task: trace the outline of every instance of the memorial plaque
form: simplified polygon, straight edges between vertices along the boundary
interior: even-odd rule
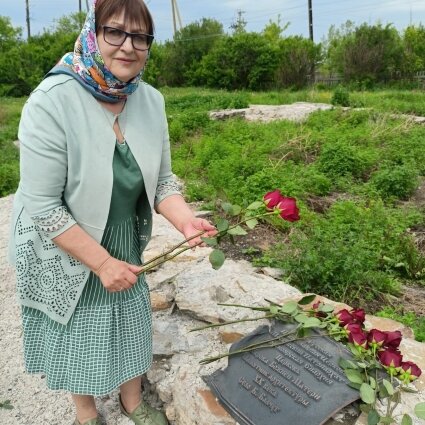
[[[223,370],[218,370],[211,375],[203,378],[225,409],[242,425],[320,425],[325,423],[333,414],[359,398],[359,391],[348,386],[349,381],[338,364],[339,358],[351,359],[351,354],[344,345],[324,336],[320,336],[319,332],[313,332],[311,336],[292,342],[287,342],[276,347],[256,349],[250,352],[230,356],[227,368]],[[238,350],[249,345],[275,337],[282,333],[295,328],[294,324],[278,324],[271,327],[263,326],[231,346],[230,351]],[[293,339],[294,334],[283,338],[283,342]]]

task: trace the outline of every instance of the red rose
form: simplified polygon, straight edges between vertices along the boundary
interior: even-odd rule
[[[283,197],[281,201],[278,205],[277,208],[281,209],[280,216],[285,220],[291,222],[298,221],[300,218],[299,214],[299,210],[296,204],[296,199],[291,197]]]
[[[364,348],[367,348],[367,336],[364,332],[360,330],[355,332],[353,331],[350,332],[348,337],[349,341],[350,342],[357,346],[360,346]],[[355,324],[350,324],[346,326],[348,327],[352,326],[361,325]]]
[[[353,333],[362,333],[363,331],[360,324],[356,323],[349,323],[344,327],[346,330],[348,335],[352,334]]]
[[[410,361],[406,361],[401,363],[401,379],[406,382],[412,381],[416,379],[420,376],[422,372],[420,368],[414,363]]]
[[[320,301],[318,301],[312,305],[312,309],[315,310],[317,310],[324,304]]]
[[[385,343],[387,337],[386,333],[377,329],[371,329],[368,334],[368,341],[370,345],[381,346]]]
[[[343,310],[338,311],[335,315],[339,322],[341,326],[344,326],[354,321],[354,319],[350,312],[346,309],[341,309]]]
[[[401,366],[402,360],[402,356],[400,352],[392,349],[386,349],[386,350],[378,352],[378,357],[382,365],[387,368],[398,368]]]
[[[395,349],[399,347],[402,337],[401,332],[397,330],[398,331],[391,331],[385,332],[387,336],[385,344],[386,347],[393,348]]]
[[[282,201],[284,197],[283,196],[279,190],[274,190],[276,191],[269,192],[264,195],[263,199],[268,209],[272,209],[278,206],[278,204]]]
[[[365,313],[364,309],[355,309],[351,311],[351,314],[356,322],[360,323],[364,323],[365,319]]]

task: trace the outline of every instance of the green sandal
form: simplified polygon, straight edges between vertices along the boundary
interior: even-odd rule
[[[88,421],[83,424],[82,424],[76,419],[73,425],[101,425],[101,422],[99,418],[95,418]]]
[[[168,425],[168,421],[164,413],[153,408],[142,401],[139,405],[131,414],[126,411],[121,401],[121,397],[119,397],[119,401],[120,409],[123,414],[129,418],[137,425]]]

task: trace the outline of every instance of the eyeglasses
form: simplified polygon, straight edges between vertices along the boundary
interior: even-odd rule
[[[153,42],[154,36],[150,34],[138,33],[132,33],[116,28],[102,25],[103,31],[104,41],[109,44],[115,46],[121,46],[126,42],[127,37],[131,37],[132,45],[135,50],[144,51],[148,50]]]

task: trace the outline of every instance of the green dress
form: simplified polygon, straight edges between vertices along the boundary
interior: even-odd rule
[[[144,373],[150,368],[152,361],[152,327],[149,291],[144,276],[140,276],[137,283],[130,289],[122,292],[107,292],[98,277],[91,272],[75,311],[67,325],[63,325],[51,319],[38,309],[22,306],[25,366],[28,373],[42,373],[46,375],[47,384],[50,389],[68,391],[72,393],[99,396],[109,393],[125,382]],[[109,216],[101,244],[114,257],[132,264],[141,265],[138,230],[138,220],[136,216],[136,205],[140,196],[145,196],[142,174],[127,144],[116,143],[113,165],[114,181]]]

